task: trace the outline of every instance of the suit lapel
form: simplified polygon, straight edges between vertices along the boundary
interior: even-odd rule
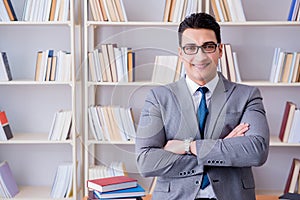
[[[206,124],[205,134],[206,138],[217,139],[219,138],[221,133],[222,133],[224,119],[218,118],[220,117],[222,112],[225,112],[223,108],[226,104],[227,101],[235,86],[224,78],[219,72],[219,77],[220,77],[217,85],[212,95],[211,100],[209,107],[209,113],[208,118]]]
[[[184,78],[181,79],[181,80],[177,82],[178,83],[173,86],[176,86],[172,89],[179,103],[182,115],[182,128],[187,136],[193,137],[200,138],[199,132],[197,119],[196,115],[194,111],[195,110],[192,98],[188,88],[186,84],[186,82]]]

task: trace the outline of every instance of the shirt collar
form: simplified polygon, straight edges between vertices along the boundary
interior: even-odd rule
[[[186,82],[189,89],[191,95],[193,96],[198,88],[201,86],[199,85],[193,81],[186,75]],[[219,79],[218,73],[212,80],[204,85],[206,87],[209,89],[209,93],[211,93],[212,94],[214,90],[215,89]],[[202,85],[201,87],[203,87]]]

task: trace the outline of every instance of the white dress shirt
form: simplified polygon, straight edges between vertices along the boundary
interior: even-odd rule
[[[215,89],[219,79],[218,75],[216,75],[211,81],[202,86],[199,85],[193,81],[187,76],[186,77],[186,82],[193,100],[194,106],[195,115],[197,115],[197,112],[202,96],[201,92],[196,90],[200,87],[206,87],[210,90],[205,94],[206,98],[207,107],[208,107],[211,99],[212,94],[214,90]],[[200,184],[199,187],[199,191],[196,197],[197,198],[216,198],[216,197],[211,184],[210,184],[204,189],[200,189]]]

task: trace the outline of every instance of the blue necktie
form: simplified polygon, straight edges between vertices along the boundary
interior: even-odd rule
[[[197,113],[198,123],[199,121],[199,126],[201,137],[201,139],[204,139],[204,132],[205,124],[208,113],[208,109],[206,103],[206,99],[205,94],[208,90],[208,88],[204,87],[199,87],[198,90],[199,91],[201,92],[202,96],[198,109]],[[203,176],[200,188],[203,189],[207,187],[210,183],[208,177],[206,173],[204,173]]]

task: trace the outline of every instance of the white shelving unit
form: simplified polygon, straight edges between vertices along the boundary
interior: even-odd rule
[[[75,33],[74,10],[74,1],[70,0],[69,11],[69,20],[65,22],[43,22],[21,21],[23,10],[26,0],[11,0],[19,21],[7,22],[0,22],[0,30],[1,34],[0,43],[0,51],[5,51],[8,56],[10,67],[12,72],[13,80],[5,82],[0,82],[0,90],[2,94],[0,102],[0,109],[5,111],[7,116],[14,136],[11,140],[5,141],[0,141],[0,161],[7,160],[12,170],[14,176],[19,187],[20,191],[13,199],[37,199],[44,200],[51,199],[50,193],[58,165],[66,163],[72,163],[73,169],[73,185],[72,183],[73,196],[66,199],[77,199],[81,185],[78,184],[78,157],[77,153],[78,149],[77,143],[78,135],[76,131],[76,96],[75,41],[74,37]],[[41,82],[34,81],[37,51],[48,49],[61,50],[69,51],[72,55],[72,77],[70,81],[64,82],[53,81]],[[72,110],[72,120],[71,139],[60,141],[48,141],[48,135],[55,112],[62,110]]]

